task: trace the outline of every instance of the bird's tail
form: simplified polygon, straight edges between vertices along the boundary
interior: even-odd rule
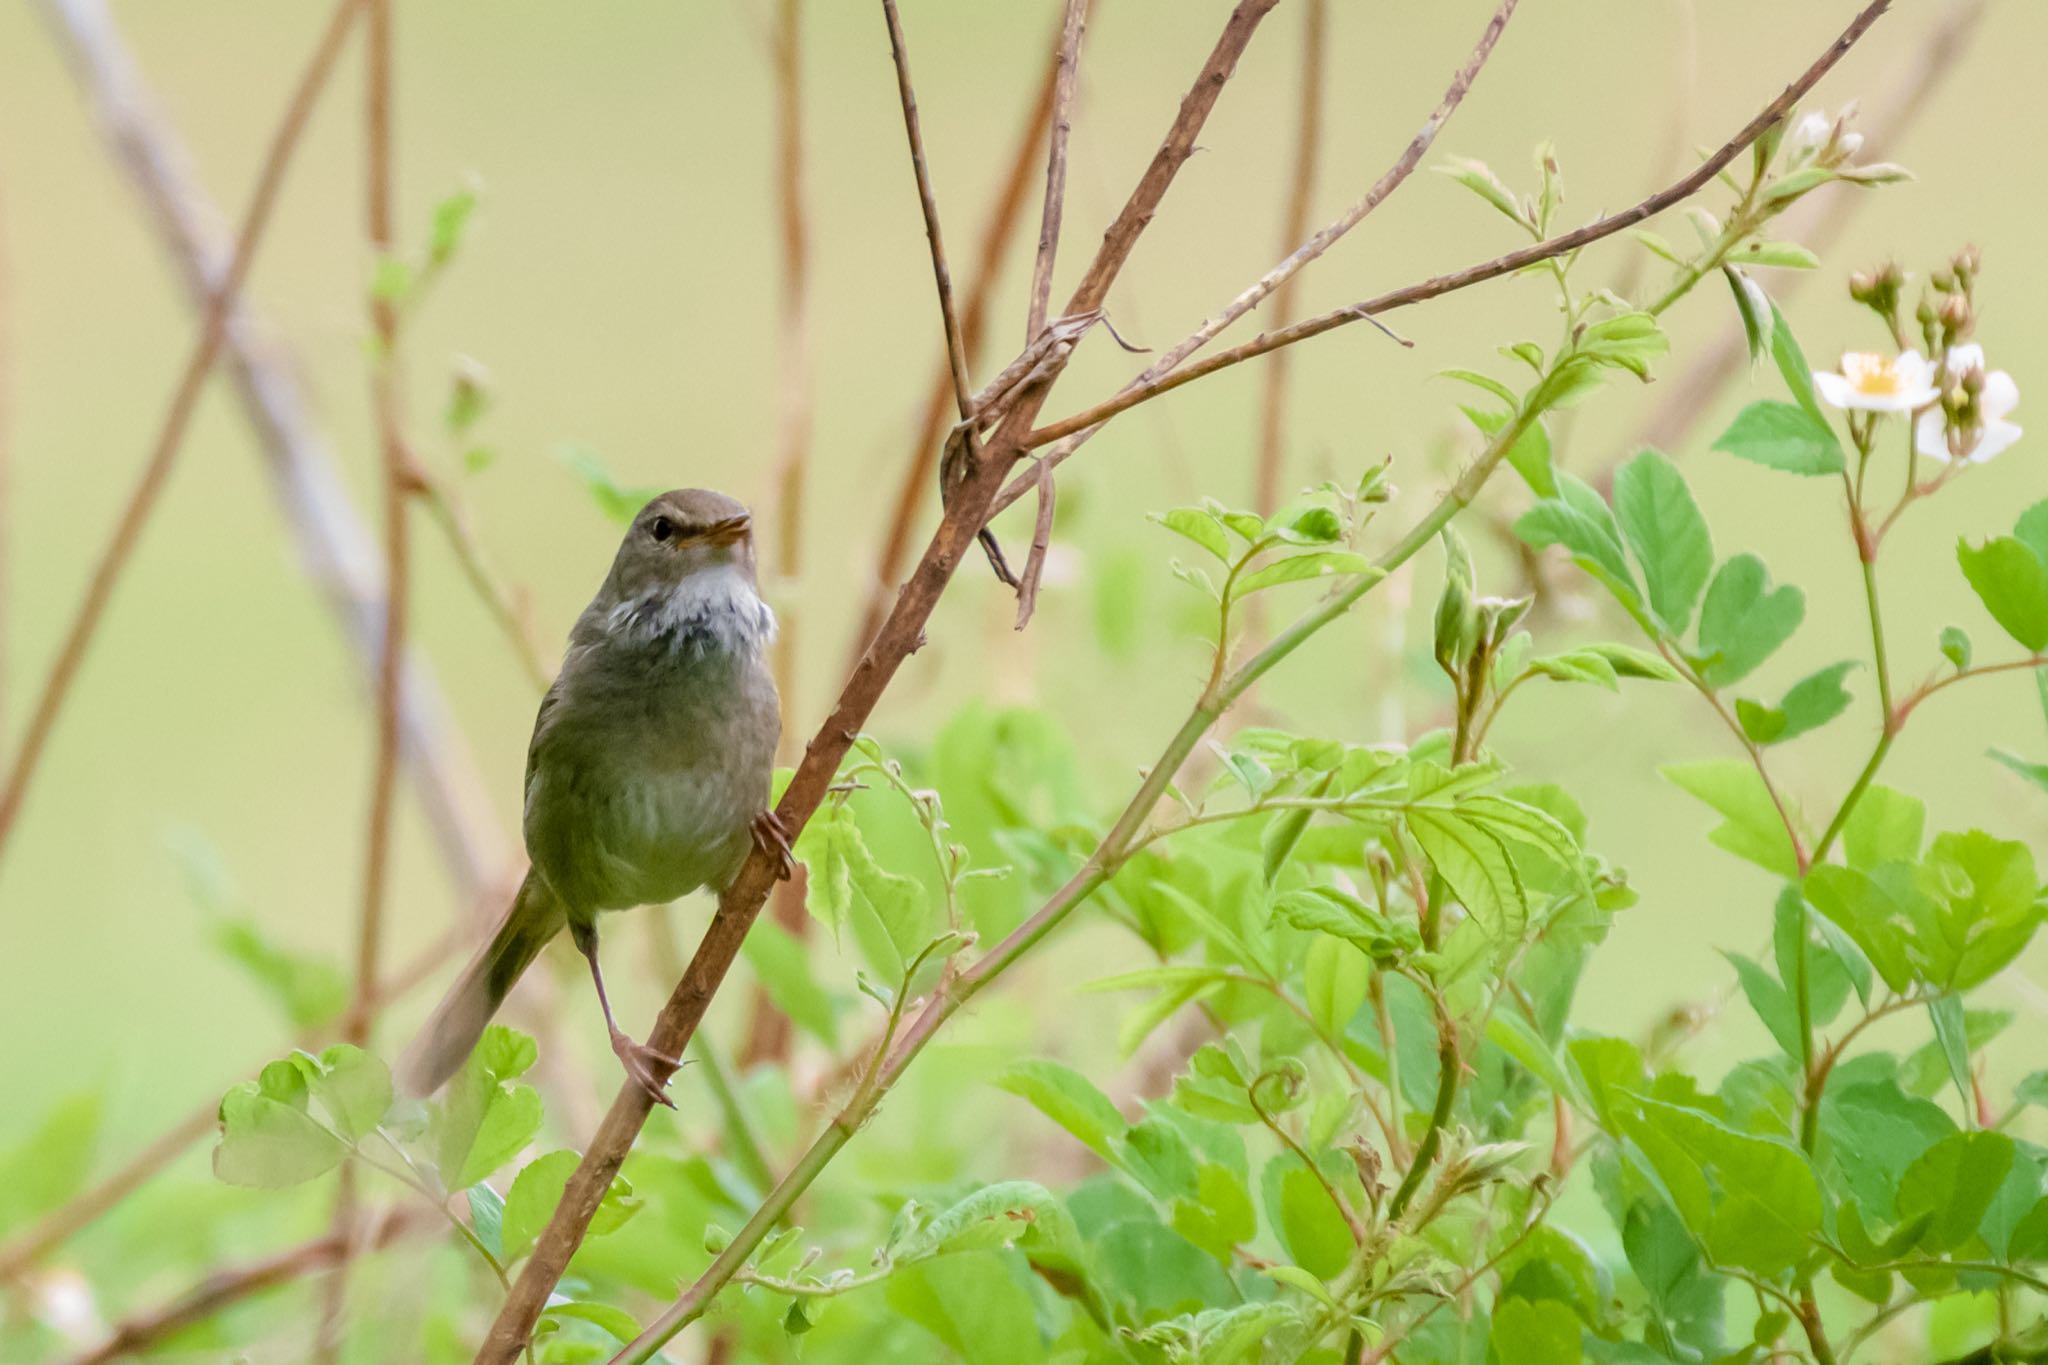
[[[515,982],[566,922],[563,908],[536,871],[529,871],[491,941],[470,961],[429,1018],[400,1064],[399,1081],[408,1094],[423,1096],[433,1093],[463,1065]]]

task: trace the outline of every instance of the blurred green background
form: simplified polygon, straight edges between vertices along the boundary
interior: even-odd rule
[[[437,425],[456,353],[488,366],[495,403],[479,432],[499,458],[465,485],[484,541],[552,646],[603,575],[616,535],[557,457],[585,446],[629,485],[715,485],[762,507],[770,493],[778,398],[769,7],[756,0],[575,6],[515,1],[398,7],[398,138],[404,238],[422,242],[433,202],[475,176],[485,196],[468,243],[404,344],[421,447],[453,478]],[[276,938],[345,961],[354,932],[373,732],[356,662],[293,557],[241,411],[216,384],[80,679],[0,872],[0,1143],[64,1093],[105,1085],[112,1155],[274,1054],[287,1030],[243,972],[212,950],[173,843],[202,839]],[[32,3],[0,8],[0,316],[6,339],[5,746],[13,739],[157,424],[194,329],[193,316]],[[1261,372],[1250,364],[1121,418],[1062,477],[1059,571],[1021,637],[1008,598],[971,562],[872,725],[914,749],[969,698],[1045,706],[1071,733],[1104,810],[1155,752],[1202,676],[1169,538],[1142,515],[1200,495],[1249,502]],[[806,736],[835,692],[911,431],[940,356],[937,318],[880,17],[872,5],[808,4],[803,38],[816,420],[800,581],[769,586],[801,622],[800,675],[787,723]],[[1675,175],[1671,146],[1717,145],[1810,60],[1854,10],[1848,3],[1528,1],[1433,156],[1476,155],[1525,186],[1533,141],[1555,139],[1572,223],[1634,201]],[[1689,693],[1556,690],[1511,711],[1498,743],[1524,774],[1569,785],[1590,809],[1594,843],[1641,888],[1584,990],[1588,1026],[1631,1032],[1729,982],[1713,947],[1753,947],[1768,926],[1769,879],[1706,845],[1707,814],[1654,775],[1659,762],[1730,753],[1730,741]],[[1841,276],[1889,255],[1920,271],[1974,240],[1986,257],[1981,341],[2027,394],[2048,370],[2041,188],[2033,164],[2048,6],[2002,0],[1896,144],[1872,149],[1918,178],[1872,194],[1790,315],[1816,362],[1882,339],[1846,302]],[[1357,326],[1296,351],[1286,487],[1346,476],[1389,454],[1412,516],[1468,439],[1442,367],[1504,368],[1493,347],[1553,328],[1547,283],[1511,278],[1397,315],[1411,351]],[[1110,302],[1121,332],[1165,347],[1277,260],[1301,49],[1300,5],[1269,20]],[[359,52],[353,47],[309,131],[248,292],[284,335],[366,514],[376,502],[365,367]],[[324,4],[134,0],[115,11],[214,197],[238,214],[268,135],[325,15]],[[905,4],[938,195],[960,274],[1039,78],[1058,5]],[[1155,143],[1227,10],[1220,0],[1103,0],[1089,34],[1076,118],[1061,297]],[[1403,147],[1478,33],[1490,4],[1333,4],[1325,156],[1312,221],[1334,217]],[[1725,553],[1752,548],[1810,596],[1809,624],[1755,686],[1760,694],[1863,646],[1856,577],[1835,493],[1704,452],[1743,394],[1740,379],[1681,450]],[[534,694],[433,529],[418,521],[417,629],[511,840]],[[2040,840],[2048,800],[1981,756],[1991,744],[2048,757],[2039,704],[2024,680],[1930,703],[1896,751],[1888,779],[1928,797],[1936,824]],[[1955,537],[1991,535],[2048,490],[2035,438],[1908,518],[1884,561],[1892,635],[1907,679],[1934,666],[1937,629],[1959,621],[1995,656],[1995,632],[1954,568]],[[1328,307],[1509,249],[1513,229],[1444,177],[1422,174],[1301,280],[1305,307]],[[1435,693],[1415,666],[1391,659],[1380,607],[1324,634],[1262,698],[1278,721],[1359,740],[1429,718]],[[960,1029],[1036,1030],[1042,1048],[1111,1072],[1114,998],[1065,999],[1078,971],[1110,971],[1134,945],[1084,926]],[[409,792],[401,803],[390,961],[430,941],[459,913]],[[1820,103],[1882,102],[1949,6],[1908,0],[1819,88]],[[1874,734],[1867,672],[1851,718],[1776,754],[1776,771],[1816,809],[1831,806]],[[1583,471],[1621,449],[1671,384],[1605,395],[1564,432],[1560,457]],[[1048,415],[1108,393],[1140,364],[1097,334],[1083,348]],[[1022,342],[1030,226],[1003,275],[986,377]],[[1732,313],[1713,284],[1672,317],[1674,379]],[[2020,972],[1986,993],[2036,1031],[2045,997]],[[1623,277],[1642,249],[1617,237],[1586,258],[1586,279]],[[1501,547],[1478,530],[1484,586],[1515,584]],[[605,1063],[594,1006],[571,993],[576,1038]],[[655,983],[621,970],[627,1019],[652,1013]],[[1418,562],[1411,641],[1435,593],[1435,554]],[[415,998],[384,1027],[393,1048],[426,1003]],[[1016,552],[1029,537],[1027,506],[1003,525]],[[1552,639],[1619,625],[1548,624]]]

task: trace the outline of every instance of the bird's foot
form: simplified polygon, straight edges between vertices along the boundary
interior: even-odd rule
[[[793,874],[795,866],[788,829],[774,810],[763,810],[751,819],[750,828],[755,845],[778,860],[777,876],[779,880],[788,880]]]
[[[643,1089],[655,1103],[673,1109],[677,1107],[666,1091],[667,1084],[682,1064],[681,1059],[669,1057],[634,1039],[615,1027],[610,1034],[611,1047],[629,1077]]]

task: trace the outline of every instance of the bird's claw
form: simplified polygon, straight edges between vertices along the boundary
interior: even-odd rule
[[[777,880],[789,880],[794,873],[795,863],[787,827],[774,810],[763,810],[751,820],[750,828],[755,845],[777,859]]]
[[[611,1047],[630,1079],[639,1085],[655,1103],[675,1110],[676,1105],[666,1092],[668,1082],[683,1063],[681,1059],[669,1057],[633,1039],[622,1031],[614,1029],[611,1034]]]

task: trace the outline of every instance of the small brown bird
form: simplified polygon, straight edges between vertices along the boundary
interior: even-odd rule
[[[526,767],[523,827],[531,868],[493,939],[466,968],[428,1021],[400,1070],[411,1093],[431,1094],[461,1066],[520,974],[565,924],[587,959],[615,1052],[629,1075],[659,1102],[674,1107],[663,1089],[680,1060],[660,1055],[621,1031],[612,1015],[598,959],[597,913],[672,900],[700,887],[724,890],[757,842],[789,862],[787,835],[767,806],[780,721],[778,692],[762,654],[775,633],[775,617],[758,592],[750,518],[743,504],[715,491],[688,489],[663,493],[637,513],[602,587],[576,623],[560,673],[540,705]]]

